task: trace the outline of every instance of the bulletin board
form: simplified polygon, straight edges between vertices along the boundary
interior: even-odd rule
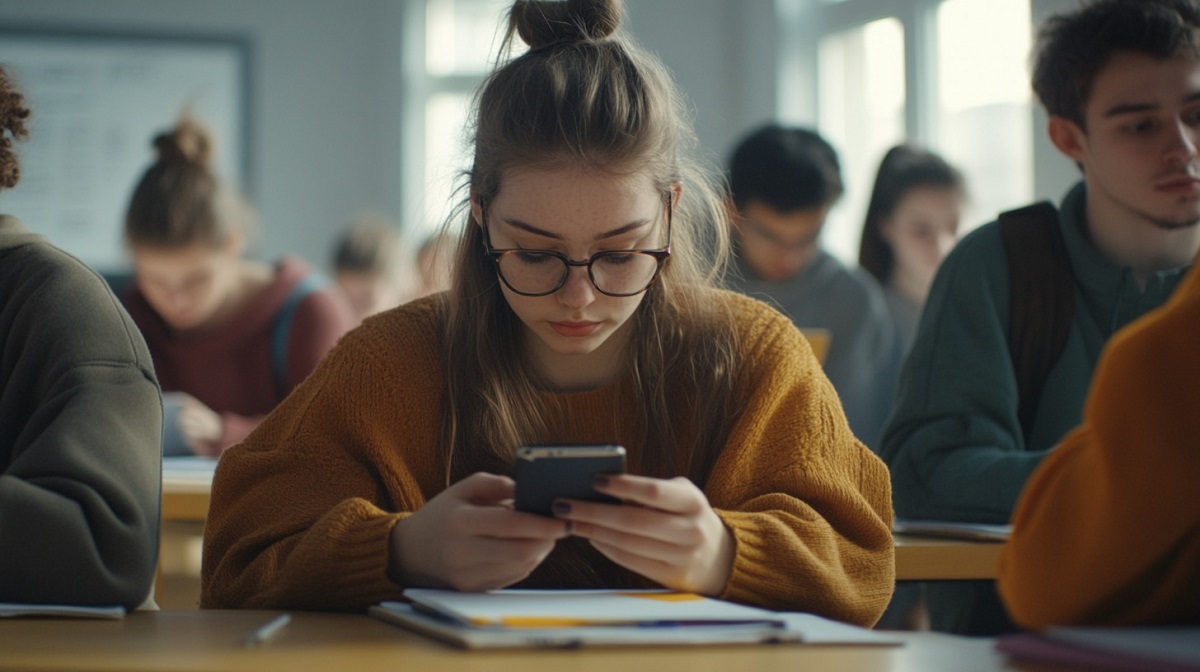
[[[8,26],[0,27],[0,62],[23,94],[32,113],[28,124],[29,138],[16,144],[22,176],[16,188],[0,192],[0,213],[16,216],[30,228],[102,272],[124,269],[128,264],[122,240],[124,216],[133,187],[154,158],[152,137],[173,126],[185,110],[212,131],[216,147],[214,166],[220,177],[252,196],[250,137],[251,48],[249,40],[243,37],[116,33]]]

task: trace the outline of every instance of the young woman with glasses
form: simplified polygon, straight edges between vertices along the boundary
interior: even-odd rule
[[[857,623],[872,623],[884,608],[893,587],[890,491],[883,465],[852,436],[837,399],[803,337],[785,317],[757,301],[713,288],[727,249],[725,209],[710,180],[684,157],[692,141],[680,97],[661,64],[616,33],[622,9],[616,0],[572,0],[568,2],[516,2],[511,11],[506,47],[517,34],[531,49],[495,70],[477,95],[473,159],[461,221],[464,225],[450,291],[383,313],[347,336],[315,372],[245,443],[227,452],[217,470],[205,542],[203,606],[362,609],[416,585],[481,590],[511,586],[559,588],[664,586],[773,608],[810,611]],[[622,504],[558,500],[552,518],[514,510],[513,454],[523,445],[619,443],[628,449],[629,474],[603,478],[594,487]]]

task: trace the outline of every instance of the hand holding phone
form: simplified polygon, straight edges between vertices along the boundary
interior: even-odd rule
[[[620,445],[575,445],[571,446],[529,446],[518,449],[515,470],[515,506],[517,510],[551,516],[553,502],[559,498],[619,503],[617,499],[597,492],[593,485],[596,476],[625,473],[626,450]]]

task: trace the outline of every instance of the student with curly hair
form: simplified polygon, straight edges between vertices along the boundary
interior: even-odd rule
[[[14,216],[0,216],[0,602],[139,606],[151,592],[157,554],[160,510],[160,445],[162,408],[150,354],[138,330],[102,278],[79,261],[28,230]],[[4,69],[0,67],[0,191],[16,186],[20,173],[13,142],[25,137],[29,110]]]

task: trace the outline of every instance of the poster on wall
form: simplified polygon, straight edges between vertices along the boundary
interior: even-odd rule
[[[0,193],[0,213],[17,216],[30,228],[102,272],[119,272],[129,266],[122,240],[124,216],[134,185],[154,159],[153,136],[171,127],[186,112],[213,132],[216,148],[213,164],[219,176],[249,195],[249,42],[240,38],[112,34],[5,28],[0,29],[0,62],[23,93],[32,114],[27,126],[29,138],[15,145],[22,173],[18,186]]]

